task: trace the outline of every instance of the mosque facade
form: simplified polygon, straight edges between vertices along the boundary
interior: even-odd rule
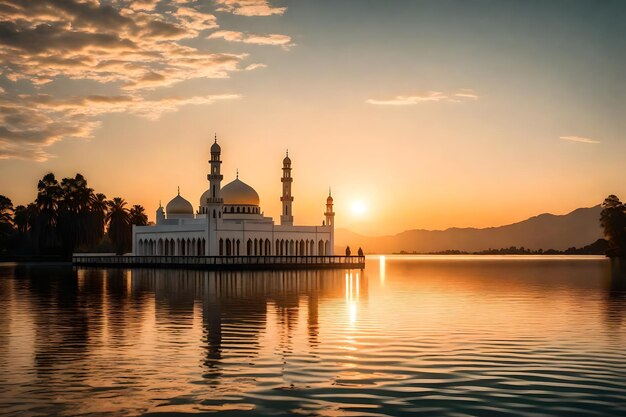
[[[194,212],[193,205],[178,193],[164,208],[160,204],[156,214],[156,224],[145,226],[132,226],[133,255],[144,256],[155,255],[168,256],[334,256],[334,223],[333,200],[330,191],[326,201],[325,217],[320,226],[303,226],[294,224],[291,166],[291,160],[287,154],[283,161],[281,182],[282,188],[280,221],[277,225],[272,217],[266,217],[261,209],[259,195],[253,188],[241,180],[238,174],[236,179],[222,186],[221,162],[221,148],[216,139],[210,150],[210,171],[207,177],[210,186],[200,197],[198,209]]]

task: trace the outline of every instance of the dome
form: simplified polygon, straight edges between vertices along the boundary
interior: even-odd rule
[[[221,147],[217,143],[216,140],[212,146],[211,145],[210,152],[213,153],[220,153],[221,151]]]
[[[254,189],[237,178],[233,181],[224,186],[221,190],[221,195],[225,204],[230,205],[250,205],[259,206],[260,200],[258,193]]]
[[[211,197],[210,188],[209,188],[201,195],[200,200],[200,204],[199,204],[201,207],[207,205],[207,199]]]
[[[283,160],[283,166],[290,166],[291,164],[291,160],[288,155],[288,151],[287,149],[285,158]]]
[[[166,212],[168,216],[171,215],[189,214],[193,215],[193,208],[191,203],[178,194],[178,195],[169,202],[166,207]]]

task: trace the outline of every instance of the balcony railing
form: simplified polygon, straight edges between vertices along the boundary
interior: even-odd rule
[[[365,264],[365,258],[358,256],[165,256],[161,255],[147,256],[128,256],[106,255],[86,255],[74,254],[73,259],[73,264],[83,266],[159,267],[186,267],[202,269],[219,269],[223,268],[232,269],[275,269],[279,268],[290,269],[340,268],[353,269],[363,269]]]

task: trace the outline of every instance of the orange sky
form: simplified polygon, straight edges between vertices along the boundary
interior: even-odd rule
[[[264,214],[279,217],[280,165],[287,147],[293,161],[295,222],[302,224],[320,224],[329,185],[334,192],[337,226],[368,234],[387,234],[413,228],[437,229],[455,226],[491,226],[515,222],[543,212],[563,214],[579,207],[597,205],[609,193],[626,196],[623,178],[626,121],[624,62],[623,6],[573,2],[544,5],[515,2],[508,5],[418,2],[303,2],[255,0],[245,4],[223,0],[192,6],[148,2],[141,11],[116,6],[105,25],[102,8],[80,5],[55,14],[56,23],[72,23],[70,30],[50,23],[51,17],[25,7],[10,18],[15,41],[0,41],[0,57],[8,69],[1,74],[0,193],[23,205],[35,197],[37,179],[51,170],[60,178],[81,172],[97,191],[145,206],[152,220],[159,200],[165,205],[180,186],[182,195],[197,206],[200,194],[207,188],[208,150],[215,131],[222,146],[225,184],[236,175],[259,191]],[[39,25],[55,32],[30,45]],[[63,36],[71,40],[81,30],[89,41],[54,43]],[[107,42],[89,35],[118,36]],[[142,51],[156,51],[161,55],[148,59]]]

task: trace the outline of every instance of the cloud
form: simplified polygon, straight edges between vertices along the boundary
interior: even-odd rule
[[[456,97],[464,99],[472,99],[477,100],[478,96],[473,89],[461,89],[454,93],[454,97]]]
[[[94,0],[41,0],[35,1],[3,0],[0,4],[0,73],[8,82],[0,92],[0,159],[13,158],[44,160],[50,156],[46,148],[65,138],[89,138],[99,125],[101,115],[122,112],[152,119],[190,104],[208,104],[240,97],[236,94],[174,97],[156,100],[147,98],[158,90],[189,80],[200,79],[226,79],[236,72],[266,67],[260,63],[244,63],[249,54],[210,51],[205,32],[219,28],[216,17],[198,2],[179,0],[100,1]],[[282,15],[286,8],[271,6],[267,0],[219,0],[215,2],[217,10],[248,16]],[[291,37],[284,35],[252,35],[241,32],[241,39],[232,41],[262,45],[291,46]],[[62,91],[68,83],[78,83],[71,91],[109,91],[108,95],[85,94],[81,96],[61,98],[38,93],[46,86],[55,86],[61,79],[65,84],[60,88],[52,88],[48,91]]]
[[[600,141],[584,137],[574,136],[561,136],[560,139],[563,140],[574,142],[584,143],[591,144],[596,144],[600,143]]]
[[[386,99],[367,99],[365,103],[376,105],[399,106],[415,105],[420,103],[429,102],[459,102],[465,100],[478,100],[478,95],[473,90],[467,89],[462,89],[452,93],[445,93],[437,91],[431,91],[409,95],[400,95]]]
[[[215,2],[218,6],[217,11],[233,13],[233,14],[245,16],[259,16],[282,15],[286,11],[287,7],[273,7],[270,5],[268,0],[215,0]]]
[[[245,67],[246,72],[247,71],[250,71],[261,68],[266,68],[267,66],[266,64],[260,63],[254,63]]]
[[[208,36],[208,39],[223,39],[232,42],[240,42],[249,44],[282,46],[286,48],[294,45],[291,42],[291,37],[286,35],[279,34],[257,35],[237,31],[219,30]]]
[[[16,158],[43,161],[52,156],[46,152],[46,148],[65,138],[91,138],[95,129],[100,126],[98,116],[115,113],[132,114],[152,120],[156,120],[166,113],[177,111],[180,107],[188,105],[207,105],[220,101],[237,99],[241,96],[237,94],[225,94],[183,97],[174,96],[150,100],[134,95],[107,96],[101,95],[79,96],[59,99],[48,95],[41,94],[37,95],[20,95],[14,100],[0,103],[0,159]]]

